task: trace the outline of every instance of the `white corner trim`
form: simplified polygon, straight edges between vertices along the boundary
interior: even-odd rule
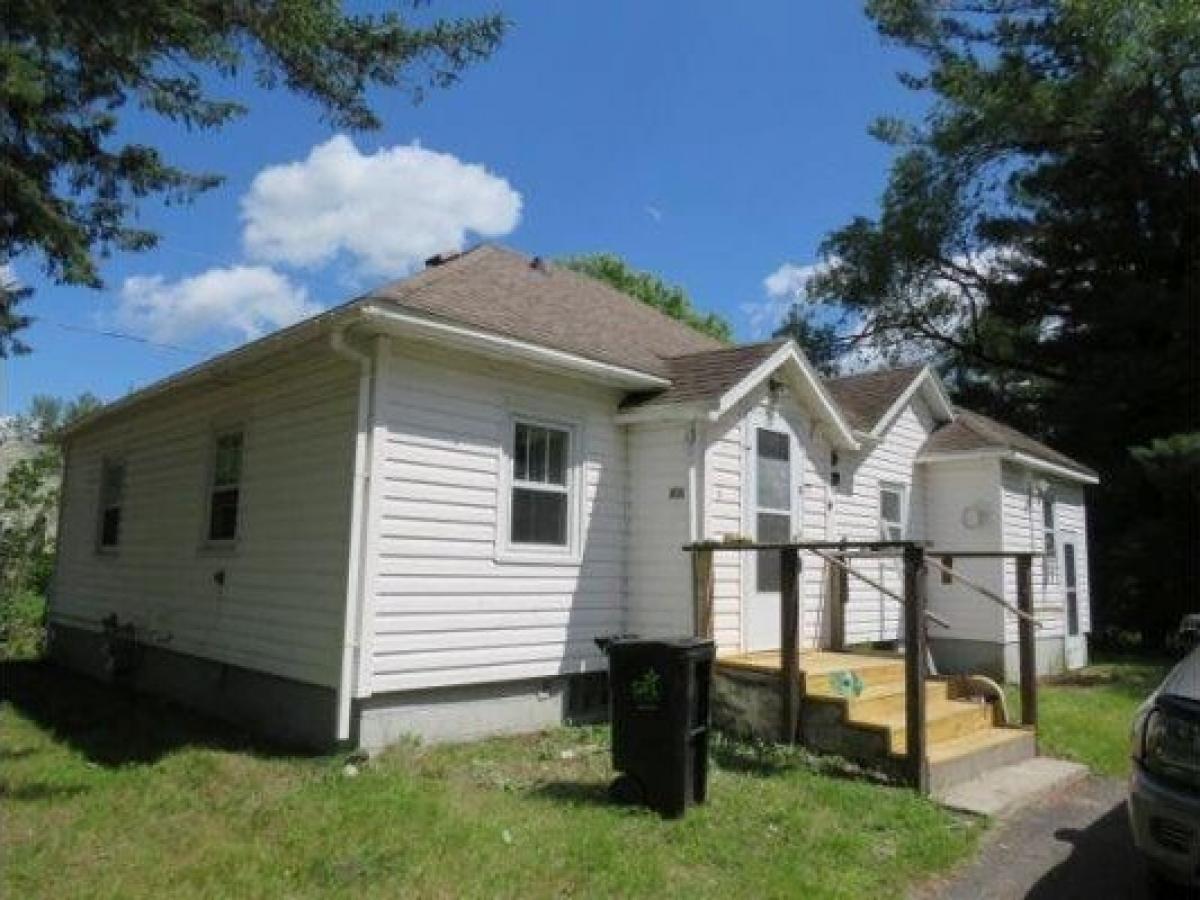
[[[955,417],[953,407],[941,381],[929,366],[924,366],[920,372],[914,377],[909,385],[872,428],[869,434],[876,439],[881,439],[888,428],[919,391],[932,391],[933,395],[931,405],[935,407],[934,412],[935,418],[942,422],[952,421]]]
[[[599,361],[525,341],[409,313],[368,305],[362,311],[368,327],[399,336],[418,338],[467,347],[476,351],[509,359],[518,359],[529,364],[551,370],[578,374],[621,387],[639,389],[666,388],[671,383],[668,379],[625,367]]]

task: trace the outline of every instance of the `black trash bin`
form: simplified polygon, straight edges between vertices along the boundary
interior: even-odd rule
[[[615,638],[605,643],[609,663],[613,768],[622,773],[613,783],[611,793],[618,801],[645,804],[667,817],[681,816],[689,805],[706,801],[711,673],[716,648],[711,640],[688,638],[661,640]]]

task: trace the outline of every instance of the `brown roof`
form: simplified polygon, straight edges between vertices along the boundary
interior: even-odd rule
[[[1017,451],[1091,477],[1097,477],[1097,473],[1092,469],[1009,426],[973,411],[957,408],[955,420],[936,430],[927,440],[921,450],[922,454],[946,453],[951,454],[993,449]]]
[[[786,339],[767,342],[730,347],[673,357],[666,360],[668,377],[672,385],[661,391],[639,392],[627,396],[622,404],[623,408],[714,399],[719,398],[754,370],[773,353],[786,344]]]
[[[925,367],[920,365],[825,379],[824,384],[852,426],[863,431],[870,431],[908,388]]]
[[[663,377],[670,377],[669,358],[721,348],[725,345],[592,278],[556,265],[537,261],[503,247],[484,244],[408,278],[379,287],[370,293],[370,299],[384,299],[421,314],[459,323],[603,362]]]

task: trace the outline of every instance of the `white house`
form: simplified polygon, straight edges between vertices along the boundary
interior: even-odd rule
[[[79,423],[67,435],[59,558],[49,616],[54,656],[71,666],[100,674],[110,659],[102,619],[132,625],[142,647],[133,676],[139,684],[296,742],[380,746],[408,732],[435,739],[541,727],[593,702],[604,662],[593,639],[622,631],[648,635],[690,633],[694,627],[687,541],[728,535],[863,540],[904,537],[958,549],[1047,549],[1036,571],[1043,662],[1057,666],[1082,663],[1090,621],[1083,489],[1096,475],[1032,439],[951,405],[933,372],[918,367],[824,381],[789,341],[726,347],[587,277],[487,244],[457,256],[432,259],[424,271],[132,394]],[[714,631],[722,653],[779,647],[778,562],[732,553],[718,555]],[[1012,615],[931,576],[930,606],[952,625],[931,633],[940,666],[1012,675],[1016,634]],[[897,605],[865,585],[854,584],[847,613],[846,637],[857,644],[897,638]],[[826,574],[811,564],[804,569],[803,646],[819,648],[829,640]],[[1013,574],[998,562],[960,561],[973,579],[1015,596]],[[899,585],[893,561],[876,561],[880,581]]]

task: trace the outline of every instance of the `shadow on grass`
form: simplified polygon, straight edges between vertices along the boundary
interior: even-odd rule
[[[271,744],[244,731],[156,698],[81,676],[44,661],[0,661],[0,701],[12,704],[16,711],[92,762],[107,767],[152,763],[177,750],[187,747],[246,752],[265,757],[298,756],[303,754]],[[18,747],[4,751],[5,758],[12,760],[37,751]]]
[[[587,805],[617,808],[622,806],[610,798],[608,783],[595,782],[552,781],[539,784],[530,791],[530,796],[578,805]]]
[[[34,801],[72,797],[87,792],[88,788],[77,785],[58,785],[39,783],[20,785],[14,785],[0,778],[0,800],[11,801]]]

